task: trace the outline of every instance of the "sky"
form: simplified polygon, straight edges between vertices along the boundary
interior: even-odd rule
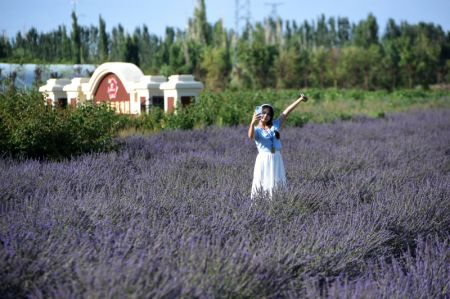
[[[71,12],[75,8],[79,24],[83,26],[98,25],[99,15],[105,20],[108,33],[120,23],[128,33],[132,33],[136,27],[141,27],[146,24],[150,32],[161,37],[165,36],[165,28],[169,26],[183,30],[187,27],[188,21],[193,15],[197,0],[168,0],[164,1],[142,0],[0,0],[0,35],[5,35],[10,38],[15,36],[17,32],[25,32],[34,27],[40,32],[47,32],[56,30],[58,26],[64,24],[69,32],[71,28]],[[367,18],[368,14],[372,13],[377,19],[381,35],[389,18],[394,19],[398,25],[402,20],[414,25],[420,22],[433,23],[442,27],[446,32],[450,31],[450,0],[277,0],[273,1],[265,0],[239,0],[241,9],[247,1],[250,7],[251,23],[260,22],[275,12],[284,21],[296,21],[298,25],[305,20],[316,21],[322,13],[327,17],[348,17],[351,23],[356,23]],[[226,29],[235,29],[236,0],[205,0],[207,12],[207,21],[212,24],[221,19]],[[240,15],[245,15],[245,11],[241,10]],[[242,25],[244,20],[239,20]]]

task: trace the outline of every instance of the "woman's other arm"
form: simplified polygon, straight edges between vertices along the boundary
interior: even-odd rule
[[[308,100],[307,99],[302,93],[301,96],[295,101],[286,108],[282,113],[280,117],[280,119],[281,125],[282,125],[287,117],[290,113],[290,112],[294,110],[300,102]]]
[[[255,113],[254,112],[250,126],[248,130],[248,137],[253,140],[254,138],[254,128],[255,124],[259,121],[259,116]]]

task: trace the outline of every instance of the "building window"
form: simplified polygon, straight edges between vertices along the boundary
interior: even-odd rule
[[[67,108],[68,102],[67,98],[59,98],[58,100],[57,98],[57,102],[56,104],[57,108],[63,109]]]
[[[146,101],[145,97],[141,97],[140,100],[140,110],[142,115],[142,113],[146,113],[148,112],[147,110]]]
[[[189,96],[182,96],[181,99],[181,103],[183,108],[184,108],[189,105],[193,102],[193,97]]]
[[[155,107],[157,107],[163,110],[164,110],[164,97],[162,96],[153,96],[152,99],[152,105]]]

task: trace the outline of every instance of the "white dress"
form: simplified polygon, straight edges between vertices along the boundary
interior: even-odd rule
[[[281,141],[275,137],[275,130],[280,132],[280,121],[278,119],[274,121],[270,130],[265,130],[255,126],[255,142],[258,149],[258,154],[256,158],[254,170],[251,194],[252,199],[259,195],[272,197],[274,189],[281,187],[286,185],[286,178],[283,160],[280,152],[281,148]]]

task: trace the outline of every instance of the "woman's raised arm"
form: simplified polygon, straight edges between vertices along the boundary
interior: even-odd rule
[[[287,107],[282,113],[280,117],[281,124],[283,124],[285,120],[292,110],[294,110],[300,102],[308,100],[307,99],[307,97],[302,94],[301,94],[299,98]]]
[[[248,131],[248,135],[249,139],[254,139],[254,127],[259,121],[260,117],[255,113],[254,112]]]

